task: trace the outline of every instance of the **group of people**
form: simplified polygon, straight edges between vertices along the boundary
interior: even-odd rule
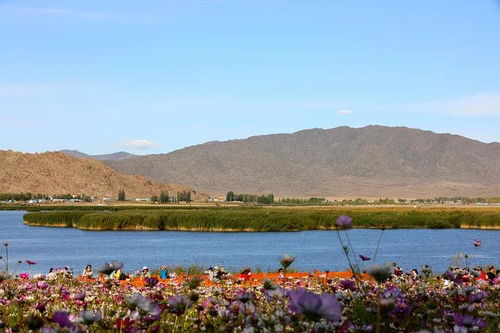
[[[444,280],[456,279],[463,283],[467,284],[476,281],[493,284],[500,284],[500,271],[493,266],[489,266],[486,271],[479,265],[472,270],[467,267],[464,268],[452,267],[443,275]],[[118,280],[125,280],[132,277],[152,278],[152,274],[147,266],[143,266],[141,271],[136,271],[134,274],[128,275],[120,268],[116,269],[109,275],[111,279]],[[218,283],[233,277],[231,273],[227,272],[223,266],[215,266],[209,267],[205,274],[211,282]],[[427,274],[426,268],[423,268],[420,274],[417,269],[413,269],[405,273],[398,265],[393,264],[393,270],[392,275],[394,279],[406,276],[411,278],[416,284],[422,277],[422,273]],[[66,267],[59,269],[50,269],[49,276],[63,275],[67,277],[72,277],[73,273],[70,267]],[[250,268],[246,267],[238,274],[234,276],[239,282],[251,280],[252,272]],[[167,266],[161,266],[157,275],[161,279],[176,278],[176,273],[169,273]],[[87,265],[82,273],[82,277],[90,279],[94,279],[94,273],[92,265]],[[284,271],[281,267],[278,272],[278,279],[285,279]]]
[[[217,266],[213,266],[215,267],[209,267],[207,271],[205,271],[205,273],[210,281],[217,283],[221,282],[223,280],[229,279],[231,275],[230,273],[226,272],[224,267],[223,266],[219,267]]]
[[[495,268],[496,267],[492,265],[487,268],[486,271],[480,265],[476,265],[472,271],[469,267],[460,268],[458,267],[451,267],[445,275],[445,278],[451,279],[455,279],[455,280],[465,284],[470,284],[473,280],[484,283],[488,283],[497,285],[500,284],[500,270]]]
[[[131,277],[136,277],[151,278],[152,276],[150,271],[147,266],[143,266],[141,271],[136,271],[133,275],[128,275],[124,272],[122,268],[118,268],[109,274],[110,278],[117,280],[125,280]],[[92,265],[88,264],[85,268],[82,273],[82,277],[89,279],[94,279],[94,273]],[[168,268],[164,265],[160,267],[159,274],[160,279],[167,279],[172,277],[172,274],[169,274]]]

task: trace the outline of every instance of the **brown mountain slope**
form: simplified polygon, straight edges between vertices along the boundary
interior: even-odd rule
[[[488,144],[458,136],[402,127],[369,126],[362,128],[341,127],[327,130],[319,129],[306,130],[291,134],[280,134],[251,137],[247,139],[222,142],[211,142],[182,149],[170,153],[129,158],[122,161],[108,163],[121,171],[132,174],[142,174],[156,180],[188,184],[201,190],[221,194],[229,191],[257,193],[270,192],[279,195],[293,195],[297,196],[318,195],[335,197],[350,196],[388,196],[429,197],[437,195],[500,195],[500,143]]]
[[[9,151],[0,151],[0,193],[12,193],[27,192],[49,194],[82,194],[100,197],[116,197],[119,190],[124,189],[128,198],[143,197],[148,197],[154,194],[159,194],[163,189],[172,193],[191,189],[181,185],[170,185],[153,182],[146,177],[127,175],[119,172],[102,162],[85,158],[78,158],[58,152],[51,152],[36,154],[32,154]],[[205,199],[204,195],[192,190],[194,199]]]

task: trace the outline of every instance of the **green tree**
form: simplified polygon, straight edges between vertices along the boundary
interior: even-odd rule
[[[119,189],[118,196],[118,201],[125,201],[126,199],[126,195],[124,190],[122,188],[120,191]]]
[[[162,204],[168,203],[169,201],[169,193],[167,191],[163,191],[160,193],[159,202]]]
[[[226,200],[227,201],[234,201],[235,197],[235,195],[233,191],[229,191],[228,193],[227,191]]]

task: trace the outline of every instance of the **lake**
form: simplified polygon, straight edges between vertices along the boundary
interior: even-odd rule
[[[47,272],[50,267],[71,266],[79,273],[87,263],[97,267],[106,261],[119,260],[124,262],[126,271],[139,270],[144,264],[155,269],[161,265],[178,266],[200,265],[204,267],[222,265],[231,270],[238,270],[246,266],[259,267],[263,270],[276,270],[279,266],[279,258],[284,254],[291,254],[297,257],[293,267],[305,271],[321,270],[340,271],[347,269],[348,264],[335,231],[320,231],[252,233],[179,232],[163,231],[154,232],[128,231],[83,231],[72,228],[31,227],[23,224],[22,218],[25,212],[17,211],[0,211],[0,242],[9,242],[10,266],[17,273],[30,271],[26,264],[16,265],[17,260],[32,260],[38,263],[32,268],[32,272]],[[377,263],[396,262],[404,269],[418,268],[424,264],[430,264],[435,272],[443,272],[450,264],[450,257],[460,253],[469,253],[473,265],[500,264],[500,231],[463,229],[397,229],[385,231],[378,250]],[[369,229],[349,229],[349,237],[356,253],[373,256],[381,231]],[[475,248],[472,244],[473,239],[482,239],[482,246]],[[4,256],[6,249],[2,246],[0,255]]]

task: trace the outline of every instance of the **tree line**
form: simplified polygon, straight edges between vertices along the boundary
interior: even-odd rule
[[[93,201],[91,197],[86,195],[82,195],[62,194],[50,195],[37,193],[37,194],[28,192],[26,193],[0,193],[0,201],[19,201],[42,200],[51,200],[56,199],[71,200],[75,199],[89,202]]]
[[[150,201],[154,203],[158,203],[163,204],[181,202],[185,201],[186,203],[190,203],[192,200],[190,191],[184,191],[178,192],[174,195],[170,195],[168,191],[163,191],[158,195],[154,195],[150,197]],[[118,201],[126,201],[126,196],[125,192],[122,188],[118,193]]]
[[[273,204],[274,202],[274,196],[271,192],[271,194],[256,195],[250,194],[236,194],[232,191],[229,191],[226,196],[226,201],[231,202],[235,201],[238,202],[250,203],[269,204]]]

